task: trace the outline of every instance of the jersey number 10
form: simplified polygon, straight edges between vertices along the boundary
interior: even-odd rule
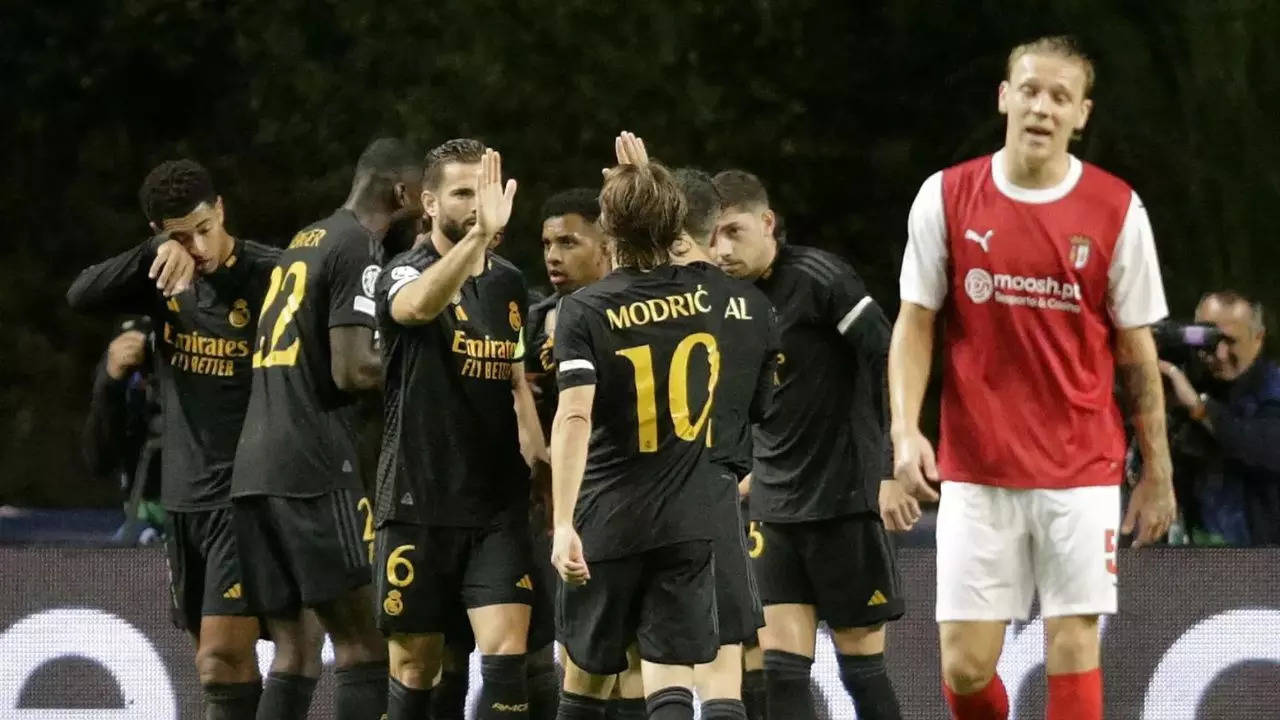
[[[675,433],[682,440],[695,442],[710,417],[719,373],[720,357],[715,337],[708,333],[695,333],[687,336],[677,345],[670,361],[668,381],[668,405]],[[635,378],[639,451],[643,453],[657,452],[658,447],[657,408],[652,348],[649,344],[621,349],[615,352],[632,362]],[[709,371],[707,400],[695,422],[690,422],[688,390],[690,356],[694,346],[706,346]],[[711,446],[711,436],[708,430],[706,443]]]
[[[297,337],[284,348],[277,348],[301,303],[306,289],[307,267],[303,261],[291,263],[286,272],[276,266],[272,271],[270,283],[259,318],[259,333],[252,361],[252,367],[295,366],[301,342]],[[276,314],[270,332],[270,338],[266,333],[266,318],[270,317],[277,300],[284,302]],[[292,283],[287,294],[281,295],[281,289],[292,278]]]

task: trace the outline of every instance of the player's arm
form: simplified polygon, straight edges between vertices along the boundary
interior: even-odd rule
[[[575,585],[583,584],[590,578],[580,539],[573,525],[575,507],[587,463],[596,385],[595,345],[588,315],[582,302],[571,297],[562,301],[555,331],[554,346],[559,392],[559,402],[552,426],[551,453],[552,465],[553,563],[565,581]]]
[[[933,447],[920,431],[919,418],[931,367],[936,313],[943,303],[947,289],[947,231],[942,195],[942,172],[929,177],[922,185],[912,205],[907,222],[908,235],[899,282],[902,302],[891,335],[887,360],[887,371],[894,478],[902,490],[919,500],[937,501],[938,495],[927,482],[939,480]]]
[[[1108,270],[1108,306],[1116,330],[1114,351],[1120,403],[1133,425],[1143,460],[1142,478],[1133,492],[1121,529],[1126,534],[1138,530],[1133,545],[1139,546],[1155,542],[1164,536],[1176,510],[1172,482],[1172,470],[1167,437],[1163,383],[1154,339],[1149,325],[1167,315],[1167,304],[1164,296],[1153,232],[1144,205],[1134,192]]]
[[[194,261],[180,243],[163,235],[158,235],[118,255],[83,270],[69,288],[66,294],[67,301],[72,308],[79,311],[103,311],[137,313],[149,313],[158,292],[166,297],[176,295],[190,286],[195,272]]]
[[[490,149],[485,152],[477,180],[476,193],[477,199],[476,222],[460,242],[397,293],[391,302],[390,313],[393,320],[402,325],[422,325],[430,322],[444,310],[482,259],[485,252],[497,235],[501,233],[509,218],[516,189],[515,179],[508,179],[504,190],[502,183],[500,154]]]
[[[345,392],[354,392],[379,388],[382,381],[382,363],[374,342],[374,334],[371,328],[360,325],[346,325],[329,328],[332,378],[336,386]]]
[[[512,372],[511,376],[514,407],[516,415],[522,452],[526,462],[531,468],[536,470],[539,464],[549,463],[546,441],[538,414],[531,386],[524,372],[524,360],[520,359],[512,364]],[[523,337],[520,344],[523,348]]]

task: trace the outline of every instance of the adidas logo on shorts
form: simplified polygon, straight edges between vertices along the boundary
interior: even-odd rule
[[[516,583],[516,587],[527,590],[532,591],[533,589],[533,585],[530,577],[527,573]]]
[[[230,599],[237,600],[242,598],[242,587],[241,583],[237,582],[227,589],[222,596],[225,599]]]
[[[886,604],[888,601],[886,597],[878,588],[871,596],[866,606],[876,606]]]

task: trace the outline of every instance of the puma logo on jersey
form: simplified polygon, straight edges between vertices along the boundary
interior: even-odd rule
[[[881,591],[877,589],[871,596],[866,606],[878,606],[889,603],[886,597]]]
[[[980,235],[975,231],[971,229],[967,229],[965,233],[965,238],[980,245],[984,252],[989,252],[989,239],[994,235],[994,230],[988,230],[985,234]]]
[[[531,591],[533,590],[533,586],[531,578],[527,573],[516,583],[516,587],[527,590]]]
[[[222,596],[225,599],[237,600],[242,598],[242,584],[238,582],[227,589]]]

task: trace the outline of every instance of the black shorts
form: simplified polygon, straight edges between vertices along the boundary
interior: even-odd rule
[[[254,615],[245,596],[240,555],[238,551],[231,506],[208,510],[188,512],[168,512],[165,521],[167,558],[169,571],[172,620],[177,627],[195,633],[199,631],[201,620],[204,615],[231,616],[249,616]]]
[[[818,617],[834,629],[875,626],[902,617],[905,605],[894,551],[880,517],[873,513],[863,513],[825,520],[794,523],[752,522],[748,543],[764,605],[797,603],[815,605]]]
[[[720,645],[715,592],[715,564],[711,541],[691,541],[665,546],[622,558],[588,562],[591,579],[581,587],[560,583],[557,604],[557,635],[575,664],[593,675],[608,675],[624,671],[628,665],[626,651],[633,642],[638,644],[640,657],[649,662],[672,665],[692,665],[712,662]]]
[[[245,589],[253,607],[263,615],[293,617],[304,607],[322,606],[371,581],[370,561],[373,537],[371,507],[367,499],[355,490],[337,490],[320,496],[301,498],[258,495],[236,497],[234,501],[236,525],[245,573]]]
[[[760,594],[750,563],[739,505],[736,476],[724,474],[721,479],[724,484],[717,492],[718,496],[712,503],[712,519],[714,526],[713,548],[715,560],[715,582],[720,640],[721,645],[738,644],[754,640],[757,631],[764,623]]]
[[[487,528],[461,528],[390,522],[377,529],[376,590],[379,601],[378,626],[386,634],[412,634],[445,633],[452,648],[461,652],[470,638],[459,626],[470,627],[464,610],[490,605],[516,603],[532,605],[535,596],[528,530],[524,523],[510,523]]]

